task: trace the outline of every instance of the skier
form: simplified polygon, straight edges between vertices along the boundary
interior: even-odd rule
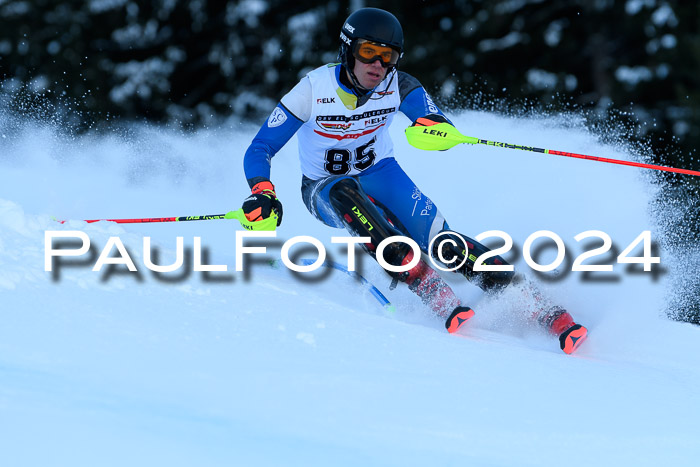
[[[341,27],[339,62],[322,66],[310,72],[282,98],[253,140],[244,156],[244,170],[253,194],[243,202],[243,209],[249,221],[260,221],[276,215],[278,226],[282,220],[283,209],[270,178],[270,159],[298,132],[303,201],[310,213],[329,226],[346,229],[355,236],[369,237],[371,241],[362,246],[373,258],[380,241],[398,235],[410,237],[418,244],[423,254],[465,263],[457,271],[486,291],[494,293],[509,285],[513,279],[514,272],[475,272],[473,260],[489,249],[466,236],[468,250],[447,243],[433,242],[433,251],[428,251],[431,239],[440,234],[461,244],[434,203],[416,186],[395,160],[388,129],[397,111],[401,111],[416,125],[428,126],[444,122],[452,124],[435,104],[417,79],[396,69],[403,54],[404,39],[401,25],[392,13],[377,8],[362,8],[351,14]],[[448,332],[456,332],[475,312],[462,304],[448,285],[422,258],[415,266],[403,273],[388,272],[393,278],[392,286],[402,282],[436,313],[444,319]],[[569,313],[559,307],[543,306],[533,317],[559,338],[562,350],[569,354],[574,351],[586,336],[586,329],[573,321]],[[414,258],[413,251],[407,243],[393,242],[384,250],[383,257],[391,266],[408,265]],[[498,256],[493,256],[485,264],[508,264]]]

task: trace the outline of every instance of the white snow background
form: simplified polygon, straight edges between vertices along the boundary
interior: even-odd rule
[[[541,283],[545,291],[591,331],[589,339],[575,356],[564,355],[557,341],[523,321],[518,297],[507,293],[499,300],[482,300],[480,290],[453,275],[449,282],[477,314],[460,336],[452,336],[404,286],[390,292],[388,277],[368,258],[361,271],[396,305],[396,313],[386,312],[362,285],[338,271],[314,282],[297,280],[286,268],[272,269],[261,261],[251,264],[248,278],[234,271],[236,221],[120,225],[105,222],[86,224],[79,219],[183,216],[222,213],[237,208],[249,191],[242,169],[242,156],[258,127],[234,124],[188,134],[169,129],[134,125],[111,136],[66,136],[59,128],[1,115],[0,122],[0,466],[251,465],[694,465],[700,453],[700,367],[697,346],[700,330],[693,325],[670,321],[663,315],[669,294],[684,294],[673,287],[674,258],[661,250],[662,274],[634,273],[615,263],[613,273],[568,273],[565,262],[561,280]],[[443,213],[453,228],[473,237],[486,230],[503,230],[513,237],[517,249],[507,255],[521,271],[533,275],[521,256],[524,239],[537,230],[551,230],[563,238],[571,259],[600,244],[584,247],[573,236],[592,229],[610,234],[618,254],[644,230],[657,234],[659,220],[649,210],[655,189],[641,169],[491,147],[463,145],[444,152],[422,152],[408,145],[402,132],[409,121],[400,116],[390,130],[400,164]],[[629,160],[626,150],[605,145],[575,122],[554,117],[510,118],[483,111],[449,115],[464,134],[480,138]],[[332,235],[348,235],[314,221],[301,202],[296,136],[273,160],[272,178],[285,209],[278,241],[309,234],[323,241],[334,260],[345,265],[344,249],[330,243]],[[119,236],[132,255],[139,274],[118,266],[112,274],[91,271],[95,259],[59,269],[58,277],[44,271],[44,236],[46,230],[83,230],[98,254],[110,236]],[[191,248],[196,235],[209,252],[208,263],[228,265],[227,273],[193,273],[167,281],[143,267],[143,236],[150,236],[163,264],[173,262],[177,235]],[[554,259],[551,247],[539,259],[544,265]],[[279,257],[279,247],[270,246],[266,258]],[[614,253],[597,258],[614,265]],[[52,217],[73,220],[59,225]]]

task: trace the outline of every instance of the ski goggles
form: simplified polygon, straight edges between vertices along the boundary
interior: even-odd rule
[[[353,56],[362,63],[369,64],[379,59],[382,66],[386,68],[396,65],[400,57],[400,53],[393,48],[363,39],[358,39],[353,48]]]

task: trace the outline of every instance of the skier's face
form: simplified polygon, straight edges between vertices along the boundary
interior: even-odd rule
[[[372,89],[378,85],[383,80],[388,70],[382,66],[381,62],[377,59],[368,64],[363,63],[356,59],[353,71],[354,71],[360,85],[367,89]]]

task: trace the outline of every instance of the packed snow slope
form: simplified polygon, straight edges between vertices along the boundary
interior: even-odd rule
[[[297,278],[287,268],[272,269],[263,260],[280,256],[280,243],[297,235],[315,236],[325,244],[331,259],[346,265],[344,249],[331,243],[331,235],[347,235],[317,223],[301,204],[296,137],[274,158],[272,177],[284,206],[284,222],[264,255],[235,272],[235,222],[226,220],[152,224],[83,223],[81,219],[185,216],[222,213],[237,208],[249,191],[242,170],[243,153],[258,128],[235,124],[185,135],[169,129],[134,126],[110,136],[67,137],[62,129],[1,115],[0,125],[0,466],[246,465],[694,465],[700,453],[698,327],[665,319],[663,306],[674,289],[674,258],[663,251],[653,273],[636,272],[616,263],[616,256],[645,229],[656,235],[659,219],[649,211],[655,189],[640,169],[483,146],[460,146],[444,152],[423,152],[410,147],[402,134],[409,121],[398,117],[391,129],[398,161],[456,229],[470,236],[497,229],[512,236],[515,246],[507,256],[519,270],[537,279],[522,257],[524,240],[535,231],[548,230],[563,238],[568,255],[556,279],[539,279],[543,290],[590,329],[590,338],[575,356],[563,355],[555,341],[523,319],[523,298],[511,292],[493,301],[458,276],[448,278],[458,294],[478,312],[460,336],[447,335],[443,326],[404,286],[390,292],[388,278],[371,260],[361,261],[362,271],[397,307],[394,313],[385,311],[360,283],[337,271],[319,277],[320,271]],[[575,122],[551,117],[521,119],[480,112],[449,115],[465,134],[487,139],[621,159],[631,158],[623,149],[605,145]],[[227,265],[228,272],[153,273],[144,267],[143,238],[149,236],[162,264],[174,262],[177,236],[183,237],[190,267],[195,236],[201,238],[206,264]],[[44,270],[45,231],[87,232],[94,251]],[[571,273],[571,260],[603,242],[573,240],[578,233],[598,229],[612,237],[613,251],[588,261],[615,265],[613,272]],[[123,266],[92,272],[97,256],[112,236],[120,237],[139,271],[133,273]],[[553,243],[543,240],[538,262],[545,265],[555,258]],[[51,218],[72,220],[60,225]]]

